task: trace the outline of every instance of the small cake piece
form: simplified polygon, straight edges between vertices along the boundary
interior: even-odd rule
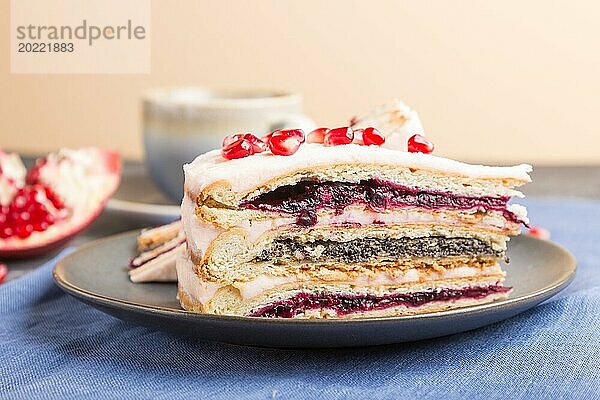
[[[175,265],[177,259],[184,249],[185,237],[181,227],[181,221],[175,221],[173,223],[150,229],[144,229],[137,238],[138,256],[129,261],[131,269],[129,273],[131,281],[135,283],[152,282],[176,282],[177,278]]]
[[[294,132],[275,132],[276,141],[266,137],[269,146],[282,142],[294,151],[289,155],[277,155],[272,151],[253,150],[242,135],[227,141],[226,148],[205,153],[185,167],[185,192],[182,204],[182,224],[186,237],[186,247],[177,261],[180,302],[185,309],[198,312],[242,316],[300,318],[347,318],[415,314],[489,302],[507,297],[510,288],[503,286],[504,276],[498,261],[504,258],[509,235],[517,235],[527,219],[524,207],[507,203],[511,197],[523,195],[514,188],[529,181],[530,166],[492,167],[466,164],[420,152],[432,148],[424,137],[411,144],[412,137],[401,139],[391,134],[377,136],[377,128],[368,127],[325,130],[322,143],[306,143]],[[376,145],[364,145],[367,134],[369,142],[402,140],[409,152]],[[247,154],[229,159],[238,149],[246,149]],[[354,132],[361,136],[360,144],[355,143]]]

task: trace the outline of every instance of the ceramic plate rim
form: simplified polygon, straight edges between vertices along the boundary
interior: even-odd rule
[[[423,314],[385,317],[376,317],[341,319],[283,319],[219,315],[192,312],[183,309],[179,310],[117,299],[80,288],[65,280],[61,274],[70,259],[90,248],[121,237],[128,237],[137,234],[140,230],[133,230],[98,239],[80,246],[72,252],[58,261],[52,272],[55,283],[62,289],[79,299],[92,301],[107,306],[138,311],[146,313],[157,313],[167,316],[175,316],[201,320],[206,319],[236,322],[246,322],[272,324],[362,324],[421,319],[431,319],[467,314],[476,314],[494,309],[521,303],[540,297],[547,293],[552,293],[550,297],[564,289],[575,277],[577,269],[577,260],[571,252],[559,244],[549,241],[545,243],[555,247],[565,253],[569,261],[560,277],[555,280],[551,284],[532,292],[520,296],[483,304]],[[527,236],[527,240],[541,241],[543,240]]]
[[[123,212],[131,214],[150,214],[158,217],[173,218],[180,218],[181,207],[175,204],[171,205],[147,203],[111,198],[106,204],[105,208],[110,211]]]

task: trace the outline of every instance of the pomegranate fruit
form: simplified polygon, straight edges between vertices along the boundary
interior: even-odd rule
[[[0,258],[17,258],[38,255],[61,246],[86,227],[99,215],[108,199],[116,189],[120,180],[120,156],[115,152],[93,148],[86,148],[78,150],[63,149],[56,153],[52,153],[43,159],[39,159],[27,173],[22,163],[14,161],[15,155],[0,154],[0,223]]]

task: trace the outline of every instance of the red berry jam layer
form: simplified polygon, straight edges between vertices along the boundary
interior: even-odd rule
[[[357,183],[337,182],[302,181],[294,185],[282,186],[270,192],[264,193],[239,205],[242,208],[297,215],[297,225],[304,226],[314,226],[317,222],[316,212],[320,209],[332,209],[341,214],[348,205],[365,204],[374,211],[379,212],[387,209],[401,207],[419,207],[432,210],[441,209],[453,209],[458,210],[479,209],[487,211],[501,211],[507,220],[518,223],[523,222],[513,213],[507,210],[508,196],[499,197],[483,196],[478,197],[410,188],[390,182],[373,179],[361,181]]]
[[[492,294],[509,292],[511,288],[497,285],[491,285],[484,287],[470,287],[459,289],[441,289],[425,292],[400,293],[381,296],[366,295],[362,296],[325,293],[315,294],[301,292],[289,299],[274,303],[252,312],[249,316],[275,318],[291,318],[308,310],[325,309],[334,311],[338,316],[342,316],[354,313],[388,309],[393,307],[404,306],[410,308],[418,307],[431,302],[442,302],[463,299],[482,299]]]

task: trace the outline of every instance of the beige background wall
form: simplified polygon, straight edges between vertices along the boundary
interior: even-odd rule
[[[600,164],[600,3],[593,1],[461,1],[275,1],[152,1],[152,73],[148,75],[10,75],[9,70],[8,34],[9,0],[1,1],[0,64],[0,147],[32,153],[68,146],[96,145],[119,148],[126,157],[142,157],[138,96],[144,88],[168,85],[205,85],[217,88],[285,88],[304,94],[306,112],[323,124],[336,125],[354,114],[397,96],[419,111],[427,132],[437,146],[436,153],[463,159],[494,162],[525,161],[548,164]]]

